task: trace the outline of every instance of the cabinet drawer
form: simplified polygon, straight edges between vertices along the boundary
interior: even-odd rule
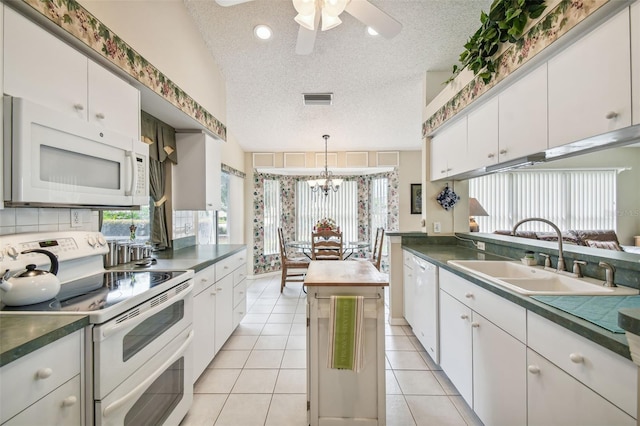
[[[411,269],[413,269],[413,265],[414,265],[413,261],[414,255],[405,250],[403,250],[403,261],[405,266]]]
[[[65,383],[43,398],[38,401],[4,424],[7,426],[34,425],[43,424],[43,419],[46,419],[46,424],[51,425],[78,426],[82,425],[81,414],[81,408],[82,398],[81,391],[80,376],[76,375],[73,379]]]
[[[215,277],[216,281],[217,281],[229,274],[246,262],[246,250],[244,250],[220,261],[215,264]]]
[[[246,315],[246,299],[242,299],[234,309],[233,312],[233,329],[235,329]]]
[[[233,280],[234,286],[238,285],[245,280],[247,274],[246,267],[246,263],[244,263],[239,267],[233,271]]]
[[[72,334],[53,342],[38,350],[2,367],[0,373],[0,423],[4,422],[75,376],[80,374],[80,369],[82,352],[81,345],[82,336],[81,331],[77,331]]]
[[[246,280],[244,280],[234,287],[233,300],[234,307],[238,306],[238,305],[241,301],[245,299],[246,293]]]
[[[636,365],[632,362],[534,313],[528,312],[528,346],[617,406],[635,418],[637,414],[638,373]]]
[[[483,316],[522,342],[526,342],[526,309],[500,297],[440,267],[439,280],[440,288],[445,291],[458,300]]]
[[[194,286],[193,295],[195,296],[197,295],[215,283],[215,270],[214,266],[211,266],[201,271],[200,271],[194,275]]]

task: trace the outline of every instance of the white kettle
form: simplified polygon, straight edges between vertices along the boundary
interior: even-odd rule
[[[0,279],[0,301],[9,306],[18,306],[39,303],[54,298],[58,293],[60,289],[60,281],[56,275],[58,271],[58,262],[56,256],[48,250],[38,249],[24,250],[22,254],[34,252],[45,254],[49,257],[51,264],[49,271],[35,269],[37,265],[33,264],[26,265],[26,270],[20,272],[11,276],[10,272],[8,268]]]

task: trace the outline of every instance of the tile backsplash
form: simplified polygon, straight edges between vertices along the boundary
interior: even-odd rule
[[[78,231],[99,231],[99,212],[88,209],[52,208],[33,208],[21,207],[19,208],[10,208],[0,209],[0,235],[6,235],[31,232],[47,232],[71,230]],[[72,224],[72,213],[78,215],[78,220]]]

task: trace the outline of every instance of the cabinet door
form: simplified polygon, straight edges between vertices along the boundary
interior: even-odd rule
[[[525,345],[474,311],[471,325],[473,336],[473,409],[485,425],[522,425],[526,424],[527,397],[526,392],[526,349]]]
[[[87,116],[87,58],[71,47],[8,7],[4,7],[4,93],[13,96],[26,98],[34,102],[69,115],[86,120]]]
[[[88,117],[89,121],[94,122],[105,128],[128,136],[135,140],[140,140],[139,122],[140,118],[140,98],[138,89],[132,86],[101,66],[90,60],[88,60],[88,92],[89,102]]]
[[[215,287],[215,354],[219,351],[233,331],[233,275],[231,274],[226,276],[222,279],[216,282]]]
[[[547,64],[545,63],[502,92],[499,96],[499,141],[498,162],[503,162],[546,150],[548,136],[547,127]]]
[[[631,20],[631,54],[632,86],[632,98],[633,124],[640,124],[640,2],[636,2],[630,6]]]
[[[472,335],[470,323],[471,319],[471,310],[444,291],[440,291],[440,365],[469,406],[473,406],[472,393]]]
[[[458,174],[469,170],[466,163],[467,159],[466,153],[467,149],[467,116],[462,117],[456,117],[454,123],[450,124],[433,138],[431,142],[431,171],[430,175],[432,180],[437,180]]]
[[[468,114],[468,131],[467,146],[468,168],[472,170],[497,163],[498,159],[498,98],[494,98],[489,101],[478,109]]]
[[[194,297],[193,314],[193,321],[194,339],[193,343],[194,363],[194,383],[205,370],[214,357],[216,352],[215,339],[216,301],[215,288],[212,284]]]
[[[413,331],[416,336],[431,358],[438,364],[439,360],[438,321],[438,300],[437,267],[427,262],[417,259],[414,271],[416,276],[415,283],[415,295],[413,299],[414,309],[414,318]]]
[[[620,128],[631,126],[631,80],[629,17],[629,9],[626,8],[608,21],[563,51],[548,62],[549,130],[549,148],[555,147]]]
[[[403,300],[404,316],[409,325],[413,327],[414,321],[414,310],[415,288],[415,280],[414,271],[415,263],[413,263],[413,256],[411,255],[411,262],[413,267],[409,267],[406,261],[403,267]]]
[[[587,426],[597,426],[636,425],[636,420],[628,415],[560,369],[543,357],[531,349],[527,349],[527,365],[528,375],[527,382],[528,404],[528,426],[548,426],[573,424]]]

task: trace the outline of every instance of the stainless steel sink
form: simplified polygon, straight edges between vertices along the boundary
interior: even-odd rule
[[[631,295],[638,294],[638,290],[632,288],[620,286],[616,287],[604,287],[603,282],[590,278],[578,278],[561,274],[543,269],[541,266],[528,266],[515,261],[447,261],[450,265],[479,276],[495,284],[499,285],[526,296],[537,295]]]

